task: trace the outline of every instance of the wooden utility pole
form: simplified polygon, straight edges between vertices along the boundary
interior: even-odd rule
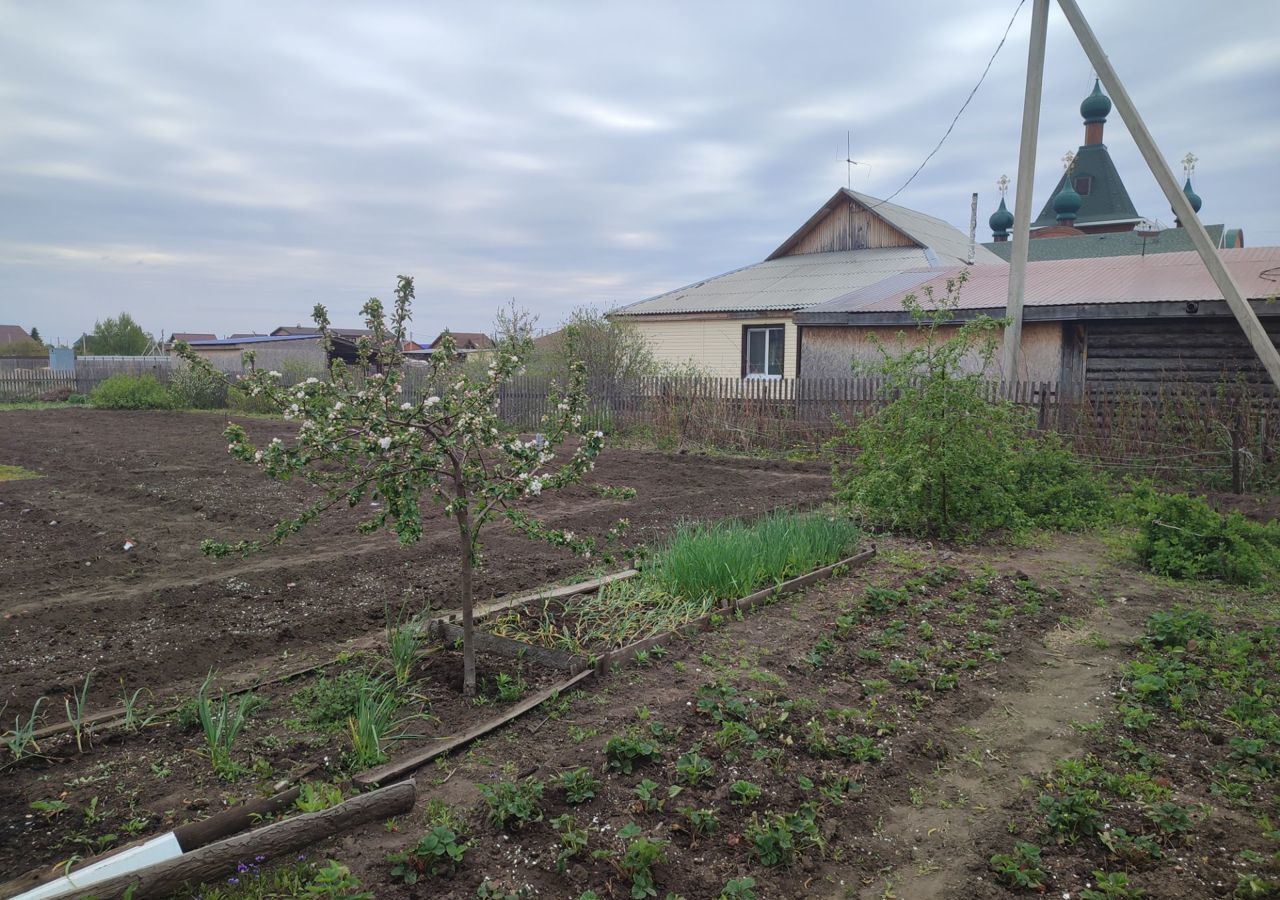
[[[1021,342],[1025,272],[1029,247],[1033,187],[1043,79],[1049,0],[1033,0],[1031,30],[1019,157],[1017,173],[1014,218],[1006,317],[1010,320],[1004,331],[1002,361],[1002,378],[1007,382],[1017,381],[1021,372]]]
[[[1204,264],[1276,387],[1280,390],[1280,354],[1232,277],[1166,161],[1159,152],[1151,135],[1075,0],[1057,0],[1097,74],[1162,190],[1192,241]],[[1015,214],[1014,265],[1018,264],[1018,241],[1027,223],[1019,211]],[[1018,210],[1022,210],[1023,171],[1020,162],[1018,186]],[[1013,273],[1010,275],[1010,315],[1013,314]],[[1035,99],[1038,110],[1040,94],[1039,76],[1037,73]],[[1028,104],[1030,100],[1032,74],[1028,71]],[[1026,123],[1024,110],[1023,150],[1025,154]],[[1018,300],[1018,325],[1021,321],[1021,296]],[[1033,56],[1036,36],[1033,18]],[[1025,266],[1025,239],[1022,261]]]

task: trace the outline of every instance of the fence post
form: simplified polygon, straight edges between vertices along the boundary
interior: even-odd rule
[[[1238,407],[1231,432],[1231,457],[1232,489],[1233,493],[1238,495],[1243,493],[1243,482],[1241,464],[1242,448],[1244,424],[1243,411]]]

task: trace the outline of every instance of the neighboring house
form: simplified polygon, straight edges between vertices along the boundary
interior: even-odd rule
[[[1015,376],[1020,380],[1059,382],[1070,388],[1169,381],[1204,382],[1241,374],[1259,384],[1267,382],[1264,370],[1196,252],[1176,252],[1152,255],[1039,261],[1027,264],[1024,300],[1023,350],[1024,370]],[[796,314],[801,331],[802,377],[847,377],[851,361],[873,362],[879,358],[872,337],[891,344],[898,332],[913,341],[912,320],[901,304],[907,293],[924,300],[926,287],[944,297],[947,281],[967,270],[968,279],[959,292],[957,322],[985,314],[997,319],[1005,314],[1009,272],[1008,266],[957,267],[909,272]],[[1280,306],[1272,302],[1280,289],[1280,246],[1219,251],[1224,261],[1274,341],[1280,346]]]
[[[15,325],[0,325],[0,346],[12,343],[24,343],[33,341],[30,335],[23,327]]]
[[[282,326],[274,329],[269,336],[297,336],[306,335],[317,336],[321,333],[319,328],[315,326],[307,326],[298,325],[294,326]],[[361,337],[373,337],[373,332],[368,329],[338,328],[330,328],[331,335],[336,338],[343,338],[354,341]]]
[[[493,350],[496,346],[493,340],[486,334],[473,332],[453,332],[447,329],[437,336],[425,349],[429,352],[437,349],[446,334],[451,336],[455,344],[456,353],[460,357],[465,357],[478,353]]]
[[[246,351],[254,351],[254,368],[281,371],[287,365],[321,372],[327,365],[328,359],[319,336],[314,334],[298,335],[270,335],[193,341],[189,342],[191,349],[199,356],[209,361],[216,368],[227,373],[241,373],[244,369],[243,358]]]
[[[797,313],[906,270],[962,264],[969,258],[969,237],[942,220],[847,189],[841,189],[764,261],[623,307],[610,314],[632,323],[649,342],[658,360],[675,365],[690,363],[712,376],[754,378],[794,377],[798,370],[800,351],[794,319]],[[979,245],[973,250],[978,263],[1005,266],[1000,258]]]
[[[1194,249],[1187,233],[1180,227],[1157,229],[1153,218],[1139,215],[1103,140],[1104,127],[1112,105],[1096,80],[1094,90],[1079,106],[1084,125],[1084,142],[1075,152],[1070,164],[1056,184],[1037,219],[1030,226],[1029,261],[1172,252]],[[1010,232],[1015,221],[1003,197],[989,221],[994,241],[983,245],[1007,261],[1011,253]],[[1243,230],[1207,225],[1211,237],[1221,249],[1244,247]],[[1191,156],[1185,161],[1186,177],[1184,192],[1198,215],[1203,200],[1192,189],[1191,176],[1195,160]]]
[[[195,341],[217,340],[217,335],[212,333],[200,333],[174,332],[168,339],[164,346],[166,352],[172,349],[175,344],[179,341],[184,341],[188,343]]]

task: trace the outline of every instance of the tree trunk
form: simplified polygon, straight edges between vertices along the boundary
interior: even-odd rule
[[[461,600],[462,616],[464,667],[463,688],[463,695],[470,698],[476,694],[476,677],[473,610],[473,542],[471,533],[468,508],[464,505],[458,516],[459,529],[462,596]]]

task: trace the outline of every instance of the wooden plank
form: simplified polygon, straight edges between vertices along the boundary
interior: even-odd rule
[[[859,565],[873,559],[877,552],[877,547],[873,546],[868,550],[806,574],[756,592],[732,602],[727,608],[731,610],[748,611],[782,596],[800,590],[828,577],[838,568]]]
[[[422,750],[357,775],[352,780],[354,784],[365,787],[379,785],[408,775],[440,756],[445,755],[503,726],[548,700],[595,676],[595,669],[587,668],[564,681],[527,698],[501,716],[472,728],[458,735],[442,739]]]
[[[568,671],[572,674],[577,673],[587,666],[587,660],[579,656],[562,651],[542,647],[514,640],[477,629],[472,633],[477,650],[488,652],[514,659],[528,658],[548,667]],[[432,624],[434,633],[447,642],[461,640],[463,633],[463,628],[448,622],[438,621]]]
[[[608,672],[615,666],[620,666],[632,661],[642,652],[646,652],[656,647],[696,633],[704,632],[710,629],[713,616],[723,614],[717,611],[690,621],[669,632],[649,637],[604,654],[598,658],[594,666],[596,673],[602,675]]]
[[[473,611],[477,622],[496,613],[539,600],[554,599],[592,591],[611,583],[631,578],[639,573],[634,569],[628,569],[582,582],[503,599],[486,604],[478,604]],[[461,608],[437,614],[431,621],[455,622],[461,619]]]

